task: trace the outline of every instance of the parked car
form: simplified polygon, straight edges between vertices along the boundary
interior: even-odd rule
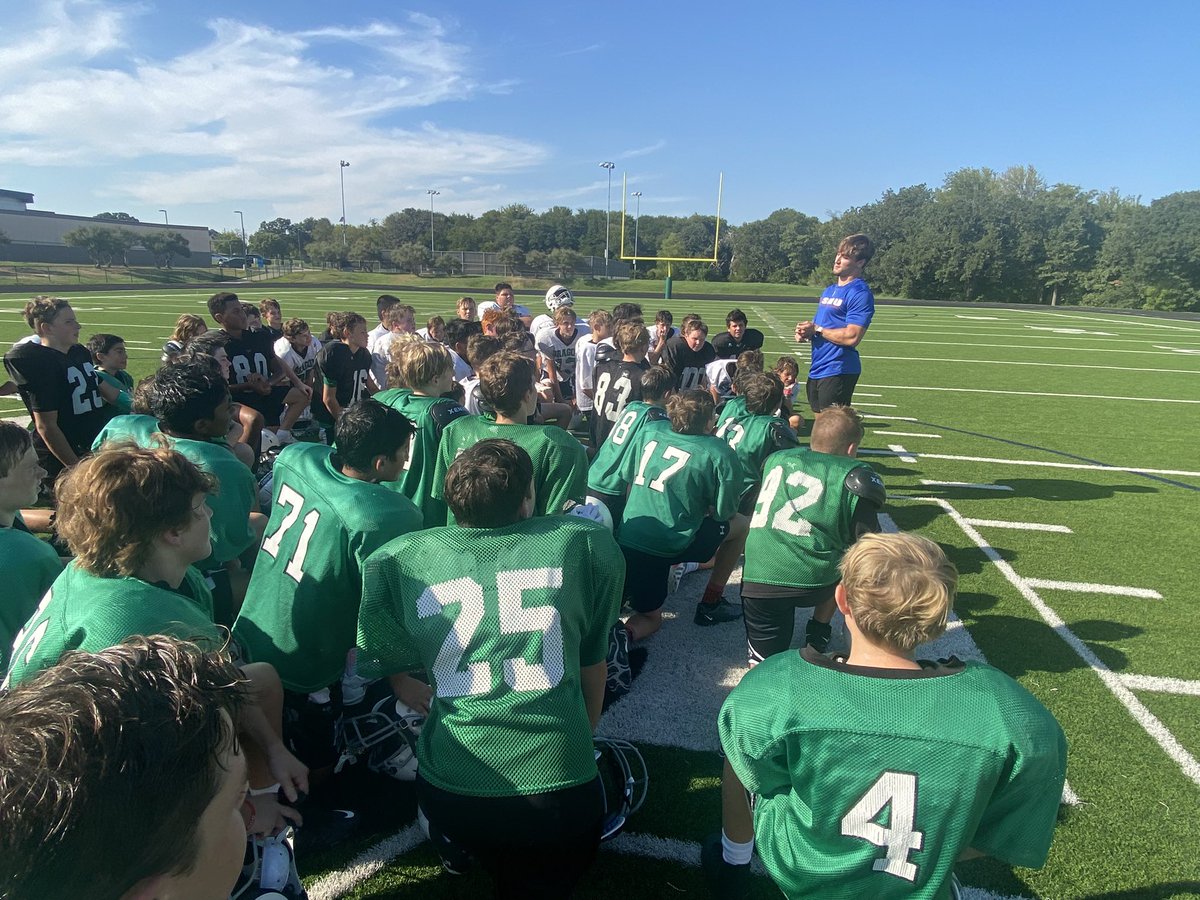
[[[247,258],[239,256],[237,257],[228,257],[218,264],[223,268],[245,268],[247,265]]]

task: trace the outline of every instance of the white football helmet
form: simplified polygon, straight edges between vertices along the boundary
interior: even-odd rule
[[[603,842],[619,836],[625,825],[628,817],[639,810],[645,801],[649,783],[648,771],[643,757],[634,745],[626,741],[597,736],[594,740],[596,762],[604,789],[605,813],[601,836]]]
[[[572,292],[564,286],[559,284],[555,284],[548,289],[545,295],[545,302],[549,311],[553,312],[562,306],[574,306],[574,298]]]
[[[371,683],[363,700],[346,709],[337,725],[337,744],[340,756],[334,772],[340,772],[344,766],[365,759],[371,771],[384,774],[401,781],[415,781],[418,764],[416,749],[418,737],[425,717],[394,697],[389,682],[385,679]]]

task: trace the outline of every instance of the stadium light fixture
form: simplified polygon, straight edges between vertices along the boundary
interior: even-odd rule
[[[344,184],[344,169],[350,165],[349,161],[339,160],[339,171],[341,190],[341,196],[342,210],[341,223],[343,227],[343,247],[347,247],[347,227]]]
[[[164,224],[169,225],[168,213],[166,209],[158,209],[164,216]]]
[[[608,277],[609,273],[610,241],[611,196],[612,172],[615,167],[614,163],[610,161],[600,162],[599,166],[606,169],[608,173],[608,197],[606,213],[606,233],[605,256],[605,276]]]
[[[640,199],[642,195],[641,191],[630,192],[630,196],[636,197],[635,224],[634,257],[633,264],[633,268],[636,278],[638,247],[638,237],[640,214]]]
[[[239,219],[241,224],[241,233],[243,244],[243,258],[248,254],[248,247],[244,223],[244,217],[243,212],[239,210],[234,210],[235,214],[239,215]]]
[[[427,193],[429,195],[430,209],[430,228],[431,234],[430,238],[431,250],[431,258],[435,253],[434,230],[434,196],[440,195],[440,191],[428,188]]]

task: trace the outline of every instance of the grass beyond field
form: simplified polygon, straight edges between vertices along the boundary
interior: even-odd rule
[[[1019,680],[1056,714],[1070,742],[1068,791],[1048,864],[1037,872],[983,860],[961,864],[957,870],[970,898],[1177,898],[1200,896],[1200,656],[1195,651],[1200,487],[1200,322],[1127,316],[1096,310],[1018,310],[882,305],[863,345],[864,374],[854,398],[869,425],[862,452],[888,485],[888,526],[920,532],[943,545],[962,573],[956,620],[946,636],[922,655],[981,656]],[[705,577],[693,574],[668,602],[669,622],[647,643],[649,659],[631,694],[607,713],[601,732],[634,741],[644,752],[651,775],[649,798],[621,838],[606,847],[580,896],[703,897],[696,843],[720,824],[715,710],[744,670],[744,635],[739,625],[700,630],[690,620]],[[301,862],[312,897],[457,897],[488,893],[481,879],[443,876],[427,844],[408,826],[360,836],[349,848]],[[206,315],[202,291],[74,295],[84,340],[96,330],[125,336],[135,378],[155,369],[160,348],[180,311]],[[357,309],[373,323],[374,290],[362,288],[269,291],[244,289],[242,299],[278,298],[286,316],[303,315],[319,333],[328,309]],[[813,315],[813,304],[745,300],[739,305],[767,336],[768,367],[780,353],[795,353],[806,370],[808,347],[791,342],[793,323]],[[25,297],[0,297],[0,344],[27,333],[18,313]],[[693,309],[720,331],[728,301],[667,302],[677,319]],[[418,324],[434,312],[452,316],[453,294],[404,295],[418,310]],[[575,306],[582,313],[613,301],[582,295]],[[1,398],[0,416],[24,413],[17,398]],[[757,895],[778,896],[764,878]],[[659,304],[644,303],[649,319]]]

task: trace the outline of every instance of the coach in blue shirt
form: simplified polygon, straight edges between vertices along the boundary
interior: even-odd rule
[[[821,297],[814,320],[798,323],[795,332],[796,341],[812,341],[810,370],[806,384],[807,397],[813,412],[817,413],[831,405],[851,405],[853,392],[861,373],[861,359],[856,348],[863,338],[874,314],[874,296],[861,275],[874,252],[873,244],[865,234],[854,234],[844,238],[839,244],[833,270],[838,282],[827,287]]]

